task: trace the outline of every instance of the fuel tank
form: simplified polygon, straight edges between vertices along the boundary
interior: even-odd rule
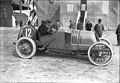
[[[92,31],[88,31],[82,30],[79,32],[78,44],[92,45],[93,43],[97,42],[95,35],[96,34]]]

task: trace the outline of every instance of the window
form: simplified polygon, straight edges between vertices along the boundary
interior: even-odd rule
[[[72,4],[67,4],[67,12],[73,12],[74,5]]]
[[[86,4],[81,4],[81,11],[85,11],[86,9]]]
[[[102,6],[102,11],[104,14],[108,14],[109,12],[109,1],[103,1]]]

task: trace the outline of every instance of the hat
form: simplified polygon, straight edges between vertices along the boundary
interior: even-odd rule
[[[47,20],[47,23],[51,23],[51,21],[49,20]]]
[[[102,20],[100,19],[98,19],[98,22],[102,22]]]

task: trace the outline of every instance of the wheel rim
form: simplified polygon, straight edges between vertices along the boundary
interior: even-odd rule
[[[103,43],[96,43],[98,44],[93,44],[95,45],[91,46],[88,52],[88,56],[90,60],[93,64],[101,66],[106,65],[111,61],[112,57],[112,50],[111,49],[107,44]]]
[[[33,40],[29,38],[25,37],[23,37],[19,39],[16,45],[16,50],[18,54],[21,58],[31,58],[33,55],[34,57],[34,55],[36,52],[36,46]]]
[[[21,40],[18,45],[18,49],[21,53],[22,54],[25,56],[29,56],[32,52],[33,51],[33,47],[31,43],[27,40],[23,39],[25,40]]]

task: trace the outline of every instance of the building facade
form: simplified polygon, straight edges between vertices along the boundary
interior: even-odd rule
[[[0,0],[0,26],[7,27],[13,27],[13,24],[16,24],[12,22],[16,22],[15,21],[17,17],[18,22],[19,20],[23,20],[25,23],[28,19],[28,17],[26,13],[20,11],[27,10],[28,10],[28,5],[25,3],[30,1],[28,0]],[[21,1],[21,5],[20,6],[20,1]]]
[[[48,19],[54,22],[58,19],[58,20],[60,19],[61,23],[62,21],[63,27],[68,28],[69,26],[69,22],[71,19],[74,23],[74,25],[75,27],[78,15],[78,13],[80,10],[80,8],[81,0],[36,0],[37,2],[37,9],[38,13],[37,16],[38,14],[39,25],[41,24],[41,20],[45,20]],[[105,27],[105,30],[115,30],[120,21],[119,22],[120,16],[120,8],[119,10],[120,6],[120,1],[118,0],[87,0],[87,20],[91,21],[93,25],[94,26],[97,22],[98,19],[101,18]],[[50,1],[53,1],[53,3],[50,3]]]
[[[72,20],[74,24],[74,27],[76,27],[77,18],[79,13],[80,9],[81,0],[33,0],[35,1],[37,5],[37,9],[38,23],[40,25],[42,20],[50,19],[54,24],[57,20],[60,20],[63,26],[63,27],[68,28],[69,26],[69,21]],[[93,25],[94,26],[97,22],[98,19],[101,18],[105,27],[106,30],[115,30],[117,26],[120,22],[120,0],[87,0],[87,20],[91,21]],[[16,12],[15,10],[13,11],[14,8],[17,8],[17,5],[19,9],[19,4],[17,4],[13,9],[12,7],[13,1],[18,1],[16,0],[0,0],[1,5],[0,8],[0,26],[11,27],[12,27],[12,16],[13,12]],[[21,1],[28,2],[33,1],[31,0],[23,0]],[[24,9],[22,12],[24,13]],[[26,10],[25,11],[26,13]]]
[[[88,9],[87,7],[88,13],[88,20],[90,20],[93,24],[93,25],[98,22],[97,21],[100,17],[102,20],[106,30],[115,30],[118,24],[119,24],[120,14],[119,15],[120,9],[119,10],[120,6],[120,1],[118,0],[105,0],[101,1],[101,0],[96,1],[98,0],[94,0],[90,1],[90,0],[88,2]]]

